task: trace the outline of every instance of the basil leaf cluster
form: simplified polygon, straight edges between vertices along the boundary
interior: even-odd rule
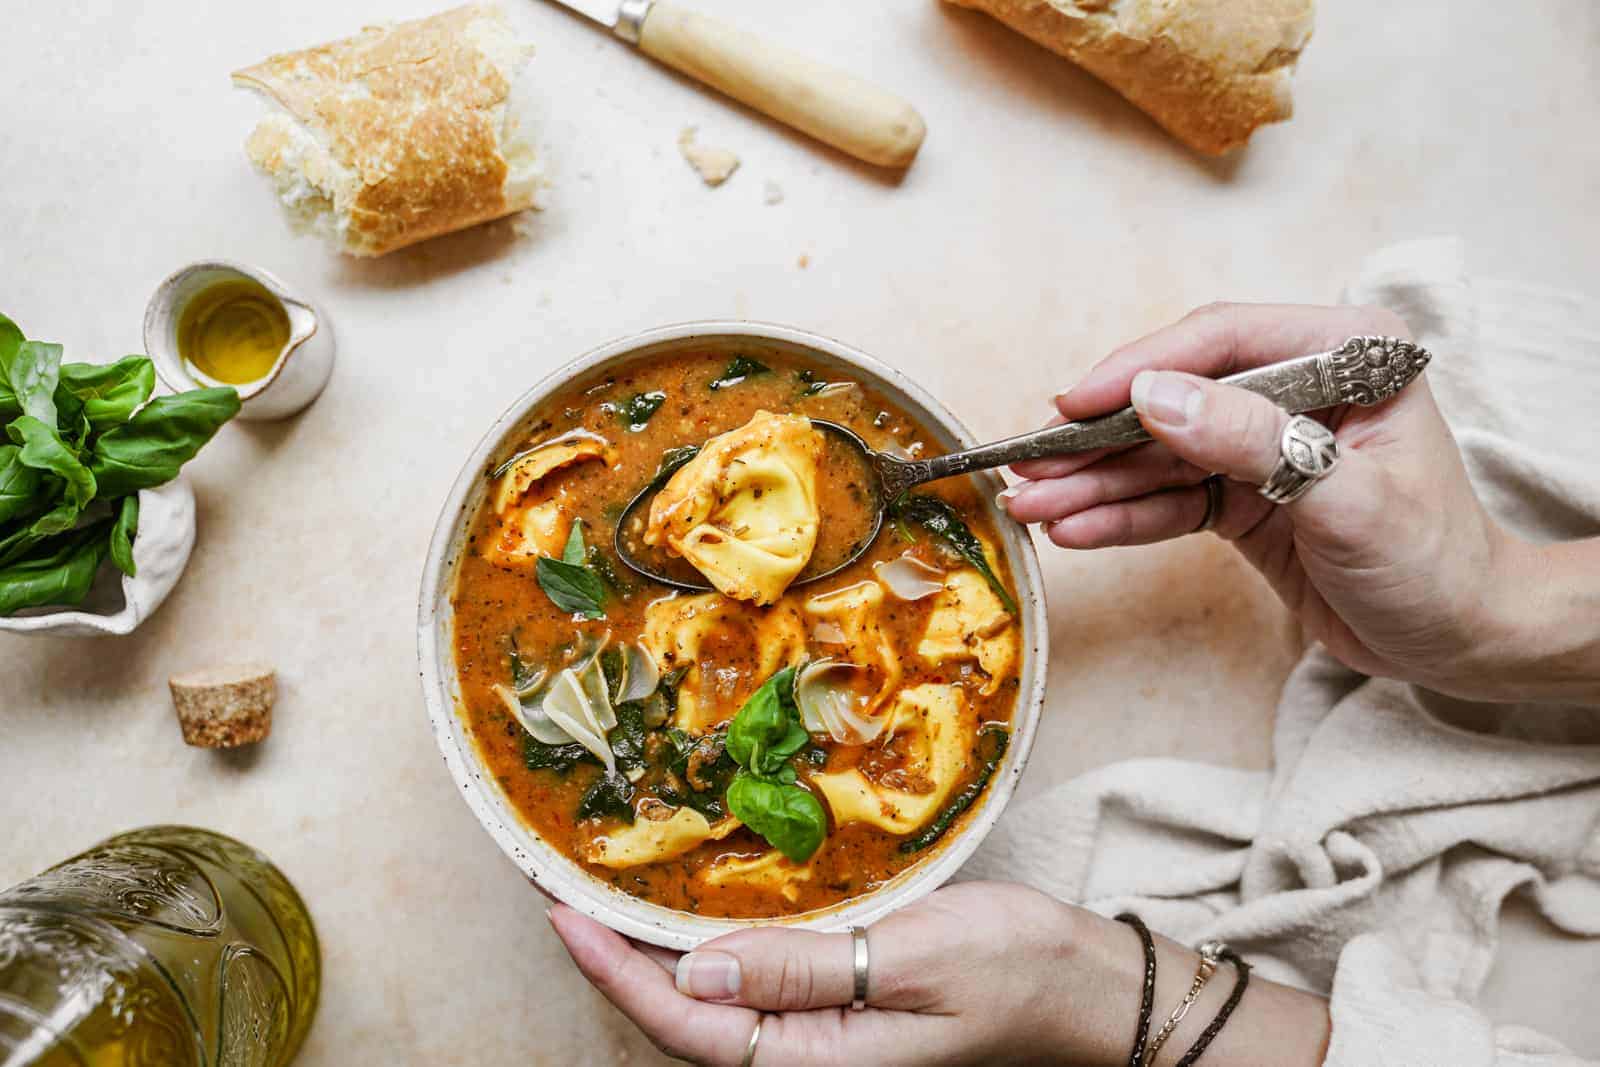
[[[814,854],[826,836],[826,813],[816,796],[796,782],[796,772],[791,760],[811,743],[794,699],[795,668],[789,667],[772,676],[747,700],[730,724],[726,744],[727,753],[740,767],[727,789],[724,800],[728,811],[794,862],[804,862]]]
[[[101,564],[108,558],[127,576],[136,574],[133,547],[138,531],[138,491],[166,484],[240,408],[237,393],[231,388],[202,389],[151,400],[156,375],[148,357],[131,355],[108,365],[62,364],[62,346],[27,339],[13,321],[0,314],[0,506],[0,616],[31,607],[82,603]]]

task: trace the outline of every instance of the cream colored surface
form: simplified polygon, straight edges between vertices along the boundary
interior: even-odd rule
[[[512,3],[512,23],[540,47],[533,64],[556,187],[524,239],[505,221],[359,263],[289,234],[238,145],[258,109],[226,84],[229,70],[376,19],[429,15],[435,6],[301,0],[231,9],[176,0],[160,4],[39,4],[13,35],[12,61],[0,67],[1,141],[12,161],[0,210],[0,299],[8,316],[75,353],[111,358],[139,348],[141,310],[157,282],[181,263],[219,254],[260,263],[321,302],[339,330],[340,362],[324,396],[294,421],[230,427],[192,464],[200,543],[171,599],[130,638],[0,637],[0,882],[11,883],[119,829],[177,819],[239,835],[277,858],[306,895],[324,936],[328,984],[302,1067],[656,1063],[656,1053],[573,973],[543,918],[545,905],[473,819],[446,776],[422,711],[414,664],[415,587],[436,507],[475,440],[516,391],[569,356],[617,334],[687,317],[739,315],[791,322],[846,339],[914,374],[985,437],[1033,428],[1049,413],[1045,398],[1117,344],[1211,298],[1330,300],[1377,244],[1406,236],[1460,231],[1492,274],[1587,285],[1600,275],[1600,220],[1591,203],[1600,143],[1576,133],[1600,127],[1599,14],[1588,0],[1549,0],[1538,12],[1480,0],[1325,5],[1296,79],[1296,120],[1261,130],[1238,160],[1203,165],[1108,88],[986,17],[928,0],[818,0],[803,6],[696,0],[696,7],[895,87],[924,108],[934,135],[900,185],[678,79],[597,31],[541,3]],[[1052,604],[1052,698],[1023,794],[1122,757],[1163,754],[1261,768],[1269,759],[1267,726],[1298,639],[1256,577],[1212,539],[1043,560]],[[1492,1012],[1597,1051],[1600,1025],[1585,996],[1600,980],[1593,944],[1556,940],[1523,914],[1490,982]],[[273,737],[228,756],[186,749],[174,728],[165,678],[195,662],[263,658],[280,669]],[[749,172],[713,193],[677,158],[675,136],[686,123],[739,151]],[[761,202],[767,179],[784,187],[781,205]]]
[[[926,133],[924,121],[911,104],[868,80],[827,65],[746,30],[662,0],[656,0],[641,28],[639,50],[680,72],[717,89],[745,105],[771,116],[865,162],[891,168],[907,167],[914,159]]]

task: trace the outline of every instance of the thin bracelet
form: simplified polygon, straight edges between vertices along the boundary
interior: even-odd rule
[[[1135,914],[1127,912],[1116,916],[1116,920],[1132,926],[1140,938],[1144,956],[1145,969],[1141,1002],[1134,1045],[1128,1061],[1129,1067],[1142,1067],[1152,1014],[1156,974],[1156,954],[1152,936],[1146,924]]]
[[[1153,1064],[1161,1049],[1187,1014],[1217,969],[1218,960],[1228,947],[1220,942],[1208,941],[1199,947],[1200,958],[1189,990],[1150,1043],[1143,1062],[1145,1067]]]
[[[1249,982],[1250,966],[1231,949],[1224,949],[1219,955],[1220,959],[1233,963],[1238,970],[1238,977],[1231,993],[1216,1016],[1175,1067],[1191,1067],[1197,1061],[1224,1026],[1241,999]]]

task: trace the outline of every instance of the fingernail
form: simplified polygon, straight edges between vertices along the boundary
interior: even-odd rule
[[[1204,396],[1201,390],[1184,376],[1168,372],[1142,371],[1134,378],[1131,388],[1131,398],[1134,407],[1140,414],[1174,427],[1183,426],[1195,420],[1199,414]]]
[[[1010,502],[1014,500],[1021,490],[1022,486],[1012,486],[1004,489],[998,493],[995,498],[996,506],[1003,511],[1008,511]]]
[[[713,951],[688,953],[679,959],[675,972],[675,985],[680,993],[703,1000],[727,1000],[737,995],[740,985],[740,968],[737,958],[729,954]]]

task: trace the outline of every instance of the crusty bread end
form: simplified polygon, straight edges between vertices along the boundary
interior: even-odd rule
[[[502,9],[493,4],[464,6],[428,18],[382,27],[369,27],[354,37],[274,57],[232,75],[236,84],[262,92],[283,109],[262,119],[246,141],[248,158],[272,180],[291,221],[328,239],[340,250],[358,256],[377,256],[417,242],[536,206],[542,180],[538,159],[521,114],[518,81],[532,49],[517,42]]]
[[[1313,29],[1314,0],[948,0],[987,13],[1048,48],[1076,62],[1112,86],[1187,145],[1204,154],[1219,155],[1244,144],[1257,127],[1292,116],[1291,78],[1294,66]]]

